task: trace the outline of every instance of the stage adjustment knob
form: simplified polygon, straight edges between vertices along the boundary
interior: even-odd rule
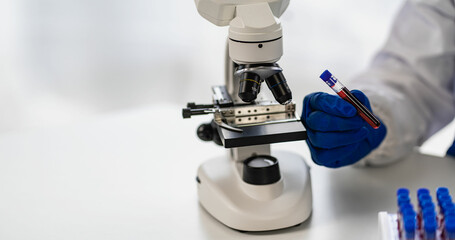
[[[265,155],[260,155],[256,156],[252,156],[244,161],[243,174],[243,180],[247,183],[255,185],[263,185],[272,184],[279,181],[281,177],[278,163],[277,159],[271,156]]]
[[[212,141],[217,144],[217,145],[222,146],[222,142],[217,129],[217,124],[212,120],[211,122],[206,124],[202,124],[198,127],[197,131],[197,135],[199,138],[200,139],[204,141]]]
[[[213,138],[214,132],[212,127],[210,123],[206,124],[202,124],[198,127],[197,131],[197,135],[201,140],[205,141],[209,141],[213,140]]]

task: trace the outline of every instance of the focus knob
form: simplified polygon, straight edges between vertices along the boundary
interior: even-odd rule
[[[279,181],[281,178],[279,167],[277,159],[271,156],[265,155],[254,156],[249,158],[244,161],[243,174],[243,181],[250,184],[255,185],[263,185],[272,184]]]
[[[200,139],[204,141],[212,141],[218,145],[221,146],[223,145],[217,129],[217,124],[212,120],[211,122],[206,124],[202,124],[198,127],[197,131],[197,135],[199,138]]]
[[[213,140],[213,130],[211,125],[210,123],[208,124],[202,124],[198,127],[197,131],[197,135],[201,140],[205,141],[209,141]]]

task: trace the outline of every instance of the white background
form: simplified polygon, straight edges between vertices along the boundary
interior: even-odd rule
[[[389,168],[343,168],[336,171],[322,167],[313,167],[314,215],[313,220],[295,231],[266,235],[242,235],[227,228],[215,221],[198,205],[194,181],[195,171],[201,162],[223,153],[224,149],[212,144],[199,142],[194,134],[196,126],[210,118],[204,117],[182,120],[178,109],[189,101],[210,102],[210,86],[224,83],[224,52],[227,29],[214,26],[198,15],[192,0],[0,0],[0,239],[182,239],[182,235],[202,239],[231,239],[235,238],[288,239],[311,239],[333,239],[331,233],[345,231],[354,225],[361,226],[358,236],[348,236],[349,240],[363,238],[367,233],[376,238],[376,213],[381,210],[393,210],[395,188],[409,186],[414,193],[418,187],[434,188],[452,183],[453,161],[413,155]],[[384,42],[394,18],[403,0],[292,0],[288,10],[282,17],[284,32],[284,56],[280,62],[300,110],[303,97],[310,92],[331,90],[317,78],[326,67],[349,85],[348,80],[366,68],[371,58]],[[425,151],[443,155],[455,132],[453,127],[425,145]],[[309,157],[302,141],[275,145]]]

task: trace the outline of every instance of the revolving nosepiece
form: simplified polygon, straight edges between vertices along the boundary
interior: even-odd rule
[[[256,99],[257,95],[260,91],[260,85],[264,80],[272,93],[277,102],[284,105],[290,103],[292,100],[292,93],[288,85],[280,67],[275,63],[265,63],[267,64],[245,65],[240,65],[236,73],[239,77],[239,91],[238,96],[245,102],[251,102]]]

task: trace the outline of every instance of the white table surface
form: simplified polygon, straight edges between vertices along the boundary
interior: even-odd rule
[[[50,128],[17,133],[11,133],[0,136],[0,240],[19,239],[186,239],[335,239],[378,239],[377,213],[382,210],[395,211],[395,190],[400,187],[409,187],[414,195],[418,187],[428,187],[433,191],[439,186],[448,186],[455,195],[455,159],[441,158],[414,153],[398,163],[383,168],[359,168],[347,167],[335,170],[312,165],[313,213],[310,219],[299,227],[266,233],[241,233],[230,229],[215,220],[198,205],[195,177],[196,169],[201,162],[214,156],[225,154],[225,150],[212,144],[199,141],[195,135],[196,126],[210,118],[202,117],[186,120],[181,120],[179,105],[146,108],[108,115],[72,126]],[[273,148],[292,150],[303,155],[308,155],[304,142],[279,144]]]

